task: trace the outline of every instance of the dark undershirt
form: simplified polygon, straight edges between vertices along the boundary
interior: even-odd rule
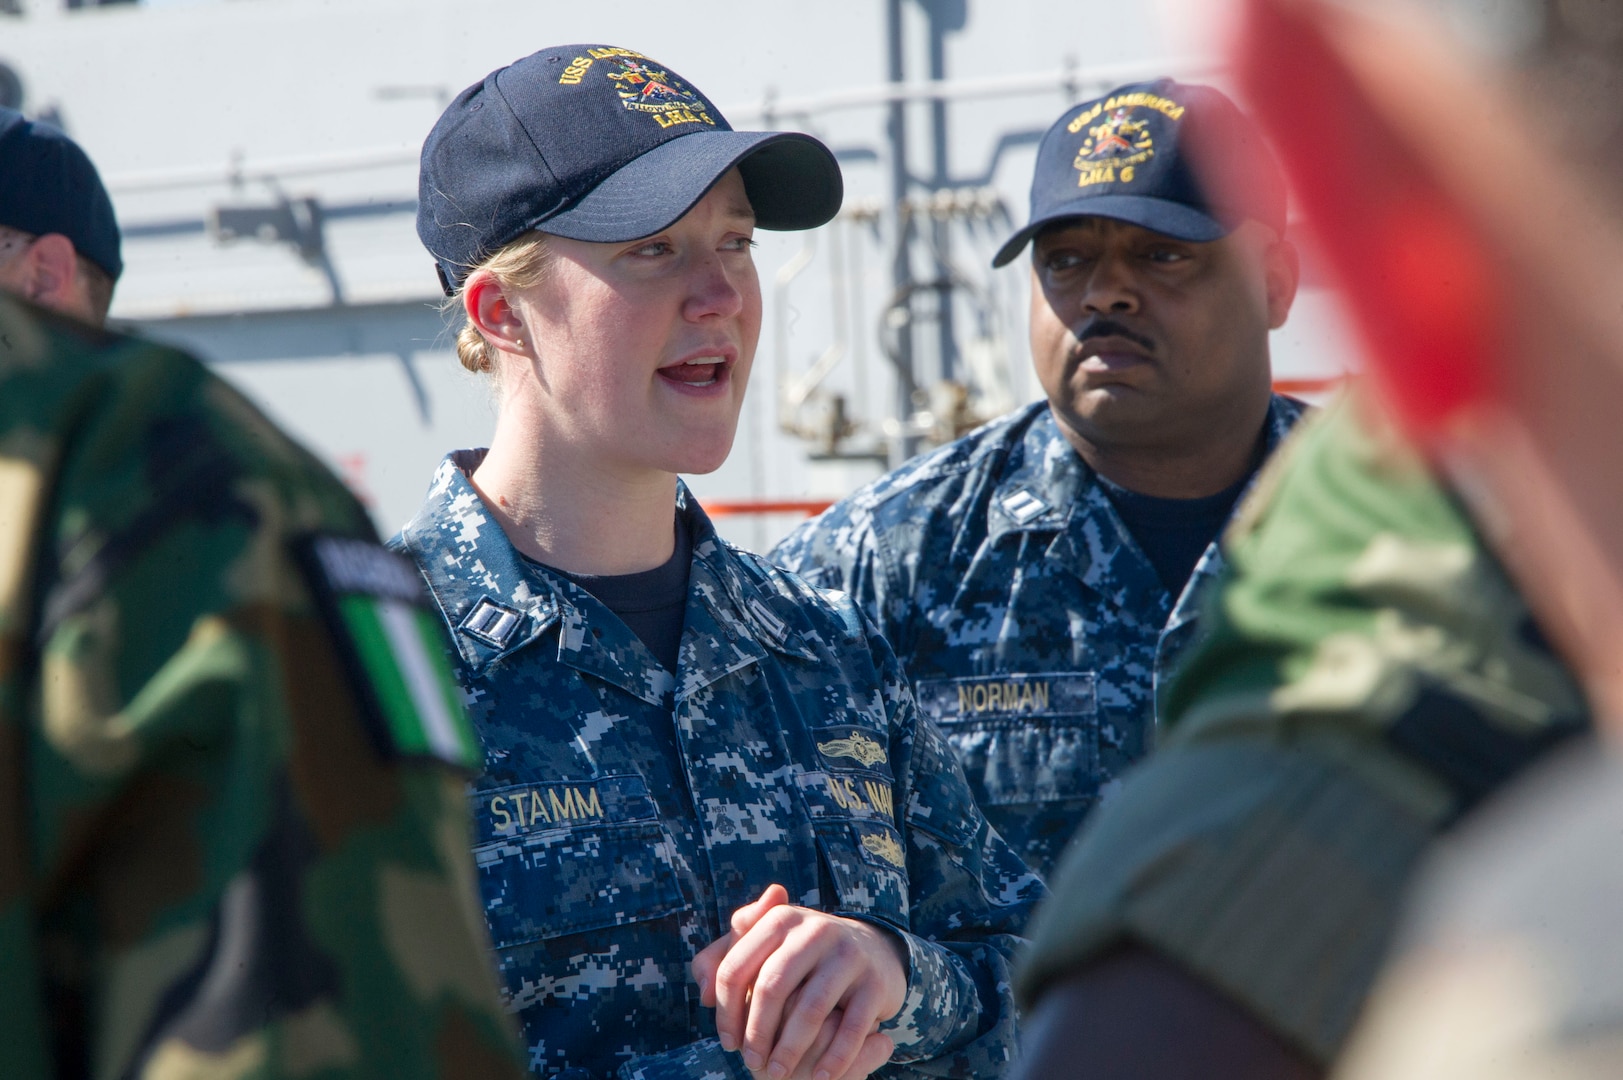
[[[684,619],[691,554],[691,539],[682,520],[677,518],[675,529],[675,549],[671,558],[662,565],[646,571],[620,575],[571,574],[550,566],[546,568],[569,579],[589,593],[623,621],[650,650],[666,670],[676,673]]]
[[[1213,495],[1191,499],[1160,498],[1129,491],[1099,476],[1103,489],[1131,534],[1152,565],[1164,587],[1175,597],[1181,593],[1200,558],[1227,521],[1238,498],[1255,473],[1253,469],[1233,485]]]
[[[671,558],[654,569],[625,575],[569,574],[550,566],[546,568],[584,589],[625,623],[669,673],[677,673],[692,556],[692,538],[684,520],[678,515],[674,524],[675,544]],[[687,783],[682,742],[678,734],[672,694],[665,694],[668,719],[641,727],[626,741],[639,771],[649,782],[659,817],[670,822],[696,821],[697,812]],[[706,899],[706,890],[712,878],[709,850],[701,830],[695,846],[680,845],[686,855],[678,860],[678,879],[687,902],[704,911],[707,904],[714,910],[713,900]]]

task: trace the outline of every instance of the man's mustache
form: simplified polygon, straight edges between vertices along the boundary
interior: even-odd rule
[[[1155,351],[1155,343],[1150,339],[1129,329],[1121,324],[1106,317],[1093,316],[1078,329],[1076,335],[1078,343],[1084,343],[1091,338],[1106,337],[1117,337],[1131,342],[1150,352]]]

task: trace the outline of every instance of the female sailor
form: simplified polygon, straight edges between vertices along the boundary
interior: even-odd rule
[[[762,319],[752,231],[818,227],[840,208],[839,167],[823,145],[805,134],[733,131],[708,99],[666,67],[627,49],[577,44],[542,50],[492,74],[451,103],[424,145],[418,232],[468,319],[457,341],[461,362],[494,378],[500,405],[489,449],[449,454],[397,545],[417,560],[448,625],[470,711],[485,743],[486,771],[472,793],[483,901],[502,981],[539,1076],[857,1078],[890,1061],[934,1075],[996,1076],[1015,1047],[1007,963],[1041,884],[983,820],[950,749],[917,713],[892,652],[854,606],[723,542],[677,475],[715,470],[730,450]]]

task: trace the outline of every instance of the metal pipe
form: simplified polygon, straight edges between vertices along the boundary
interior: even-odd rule
[[[240,163],[200,166],[166,170],[148,170],[109,175],[105,181],[108,190],[125,193],[222,184],[233,185],[245,182],[263,182],[300,176],[321,175],[407,165],[415,167],[419,162],[420,148],[377,148],[346,153],[266,159],[251,166]]]
[[[862,302],[866,290],[865,269],[862,256],[864,245],[856,233],[860,219],[853,219],[851,225],[853,232],[852,242],[848,248],[850,260],[848,279],[850,290],[850,337],[852,349],[853,389],[853,413],[859,417],[867,417],[871,395],[871,375],[868,368],[865,344],[867,323]]]
[[[945,381],[958,379],[958,354],[954,322],[954,306],[951,285],[944,285],[937,293],[937,324],[938,378]],[[947,191],[953,186],[949,168],[947,100],[937,94],[930,101],[931,127],[933,150],[931,187],[934,192]],[[942,4],[929,4],[924,6],[928,17],[930,81],[935,86],[946,80],[945,46],[947,28]],[[951,276],[950,245],[950,220],[943,215],[931,220],[931,237],[936,259],[935,277],[944,282]]]
[[[793,381],[790,375],[789,344],[788,287],[811,263],[815,253],[817,230],[809,230],[803,234],[802,246],[790,260],[780,267],[774,279],[774,371],[777,394],[779,399],[778,420],[779,428],[792,431],[793,415],[786,411],[786,391]]]
[[[887,131],[891,152],[891,188],[894,226],[892,272],[894,295],[906,298],[911,295],[913,277],[911,263],[912,216],[905,209],[910,187],[906,122],[906,104],[910,97],[891,96]],[[915,410],[911,392],[916,385],[911,319],[896,326],[896,344],[890,356],[897,370],[896,403],[894,415],[904,420]],[[904,86],[905,71],[903,27],[903,0],[886,0],[888,75],[893,87]],[[918,438],[904,434],[898,443],[894,465],[913,456],[918,450]]]
[[[1183,80],[1210,79],[1226,70],[1225,64],[1212,58],[1184,57],[1157,63],[1141,61],[1087,68],[1067,67],[1040,73],[935,82],[908,83],[899,79],[884,84],[812,96],[774,99],[770,105],[773,116],[808,115],[899,102],[990,98],[1056,91],[1071,95],[1094,88],[1104,88],[1165,73]],[[720,110],[732,121],[764,116],[765,110],[759,101]]]

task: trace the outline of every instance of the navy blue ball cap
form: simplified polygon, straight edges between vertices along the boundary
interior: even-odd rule
[[[1047,132],[1038,149],[1031,192],[1031,219],[998,250],[992,266],[1007,265],[1046,225],[1069,218],[1099,216],[1127,222],[1183,241],[1208,242],[1222,238],[1247,219],[1257,220],[1283,235],[1286,224],[1286,189],[1283,176],[1259,129],[1221,92],[1206,86],[1181,84],[1166,78],[1121,87],[1067,111]]]
[[[659,232],[685,215],[730,168],[738,167],[760,229],[789,230],[814,228],[834,218],[843,199],[843,181],[833,154],[817,139],[798,132],[736,132],[708,99],[674,72],[640,53],[612,46],[581,44],[544,49],[494,72],[456,97],[430,133],[422,149],[417,228],[449,295],[473,268],[509,242],[533,230],[585,241],[624,242]]]
[[[91,160],[73,140],[53,125],[29,120],[14,109],[0,107],[0,224],[34,235],[62,234],[72,242],[77,253],[104,270],[115,282],[122,272],[121,240],[112,202]]]

